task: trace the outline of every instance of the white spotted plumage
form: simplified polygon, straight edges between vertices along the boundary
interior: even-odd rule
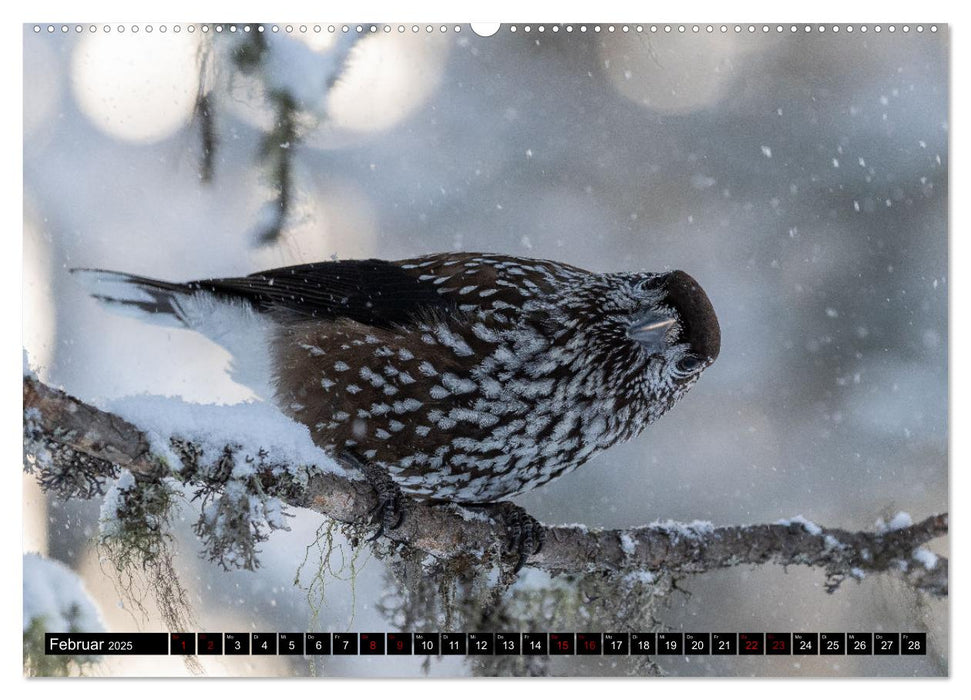
[[[474,313],[420,315],[412,325],[377,331],[344,324],[328,324],[327,333],[344,341],[330,341],[331,357],[324,359],[307,349],[300,361],[306,368],[341,367],[367,361],[365,356],[343,346],[364,334],[392,352],[383,352],[381,369],[362,364],[357,377],[374,390],[392,389],[399,394],[391,400],[368,402],[367,432],[377,439],[373,461],[388,469],[405,491],[418,495],[467,501],[490,501],[522,492],[577,467],[601,450],[635,435],[671,407],[697,379],[697,373],[686,380],[674,376],[670,368],[689,348],[673,342],[664,357],[650,357],[626,336],[630,315],[646,305],[665,310],[662,295],[636,286],[653,275],[624,274],[598,275],[545,263],[527,265],[483,257],[468,258],[456,272],[439,260],[405,263],[402,268],[423,270],[417,278],[441,286],[454,276],[475,278],[476,283],[461,283],[449,293],[481,299]],[[277,342],[278,351],[292,358],[298,348],[318,348],[319,326],[312,324],[298,332],[286,328]],[[316,404],[336,408],[346,401],[358,402],[355,383],[327,387]],[[320,439],[332,442],[353,439],[345,428]],[[282,385],[279,401],[301,392]]]
[[[335,452],[347,450],[388,470],[405,491],[421,496],[477,502],[493,501],[522,492],[578,467],[595,454],[637,434],[677,402],[718,355],[720,332],[708,298],[690,277],[681,272],[597,274],[556,262],[474,253],[447,253],[400,261],[335,261],[270,270],[243,277],[173,283],[106,271],[83,271],[87,280],[101,286],[95,296],[111,305],[203,332],[232,350],[235,366],[260,368],[272,378],[276,403],[296,420],[307,424],[318,445]]]

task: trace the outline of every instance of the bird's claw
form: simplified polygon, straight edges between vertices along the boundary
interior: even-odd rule
[[[504,553],[508,553],[516,556],[516,564],[512,573],[517,573],[522,569],[529,557],[540,552],[545,541],[546,532],[544,526],[521,507],[510,502],[506,501],[489,505],[490,514],[503,525],[506,531],[506,540],[504,544]]]
[[[378,503],[372,511],[371,524],[378,523],[378,528],[375,534],[366,541],[371,542],[376,541],[388,530],[395,530],[404,522],[405,512],[400,488],[391,480],[389,489],[385,484],[372,484],[378,494]]]
[[[376,533],[366,541],[371,542],[378,540],[386,531],[398,529],[405,519],[404,498],[400,488],[385,469],[359,458],[351,452],[345,452],[341,455],[343,460],[361,472],[377,494],[377,505],[372,509],[369,523],[379,525]]]

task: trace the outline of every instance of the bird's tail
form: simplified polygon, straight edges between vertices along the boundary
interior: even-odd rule
[[[75,268],[70,271],[79,279],[91,296],[118,313],[135,317],[161,325],[184,327],[188,324],[179,299],[193,292],[187,285],[118,272],[98,269]]]
[[[272,326],[264,316],[258,313],[253,304],[244,298],[214,294],[197,282],[176,283],[112,271],[79,268],[71,270],[93,297],[115,312],[158,325],[193,330],[225,348],[232,356],[230,375],[234,380],[252,389],[257,396],[273,397],[273,383],[269,352]]]

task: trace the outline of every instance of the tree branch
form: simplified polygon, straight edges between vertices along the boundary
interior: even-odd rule
[[[707,523],[660,523],[623,530],[590,530],[576,526],[546,527],[546,542],[541,552],[530,557],[527,564],[553,573],[632,572],[665,572],[671,574],[693,574],[746,564],[804,565],[825,571],[828,591],[834,591],[846,577],[861,578],[871,573],[886,572],[901,578],[916,589],[938,596],[948,595],[948,561],[923,549],[922,545],[949,532],[946,512],[905,527],[874,532],[854,532],[817,526],[800,518],[775,524],[715,527]],[[30,377],[23,378],[25,449],[28,468],[37,471],[41,484],[67,495],[90,497],[102,491],[106,481],[118,477],[118,467],[129,470],[138,479],[156,481],[170,476],[208,495],[222,491],[229,471],[173,468],[151,452],[146,434],[124,419],[98,409]],[[474,564],[493,553],[504,535],[500,525],[456,507],[409,500],[404,524],[383,536],[439,558],[464,559]],[[292,471],[297,465],[271,461],[278,455],[256,465],[256,491],[274,494],[291,506],[308,508],[343,523],[363,523],[377,505],[376,496],[366,481],[305,465],[306,479],[281,483],[281,466]],[[184,456],[201,453],[201,448],[174,434],[169,438],[174,451]],[[65,463],[71,476],[64,486]],[[226,454],[232,456],[232,446],[226,446]]]

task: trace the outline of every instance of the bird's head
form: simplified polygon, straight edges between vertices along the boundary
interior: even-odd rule
[[[662,363],[666,371],[678,383],[696,376],[716,360],[720,351],[720,327],[713,308],[704,290],[691,276],[679,270],[668,273],[632,275],[628,298],[633,305],[628,311],[626,335],[648,359],[649,363]]]
[[[595,362],[602,369],[606,392],[645,404],[653,420],[675,403],[697,380],[701,373],[715,361],[720,351],[720,327],[713,308],[705,292],[693,278],[684,272],[677,270],[669,273],[615,273],[595,276],[585,288],[571,297],[572,317],[581,319],[579,328]]]

